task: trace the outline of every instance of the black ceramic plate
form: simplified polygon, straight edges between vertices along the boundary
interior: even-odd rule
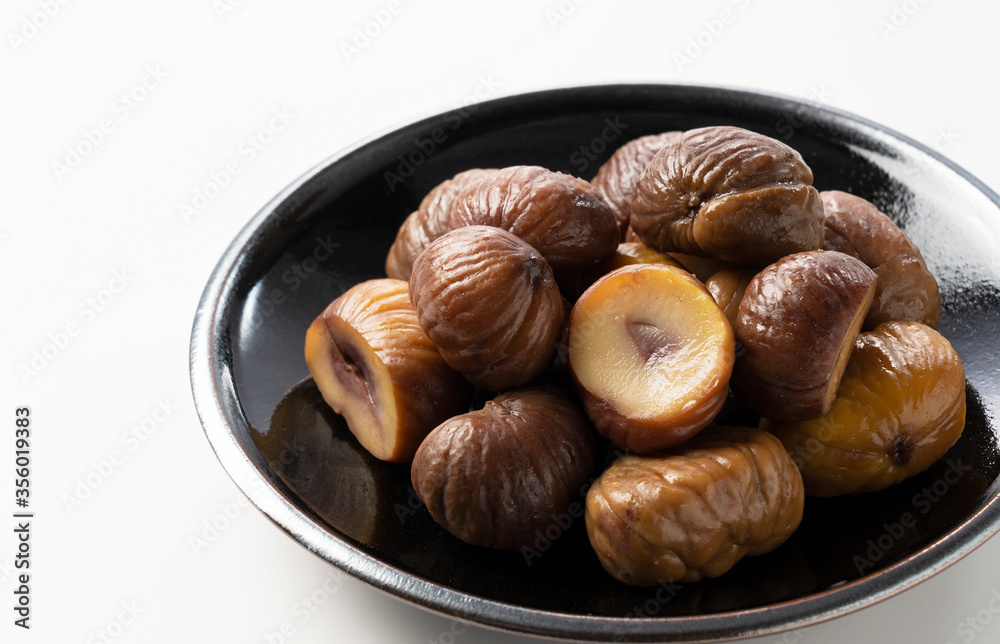
[[[1000,267],[980,231],[1000,231],[999,197],[949,161],[909,139],[852,115],[779,97],[723,89],[671,86],[606,86],[550,91],[506,98],[429,118],[359,145],[325,161],[279,195],[249,222],[221,259],[204,292],[192,335],[191,370],[195,400],[207,435],[222,464],[251,500],[294,538],[321,557],[378,588],[428,609],[491,627],[558,638],[695,641],[758,635],[810,624],[872,604],[931,576],[987,540],[1000,526],[1000,469],[997,419],[1000,412]],[[603,571],[589,548],[577,507],[541,534],[531,551],[501,553],[464,545],[435,525],[411,491],[407,466],[388,465],[369,458],[318,395],[301,356],[305,329],[326,304],[354,283],[383,275],[383,262],[398,226],[431,187],[467,168],[535,164],[589,178],[618,145],[641,135],[715,124],[742,126],[782,140],[797,149],[814,171],[817,188],[846,190],[872,200],[915,240],[940,283],[944,308],[940,328],[961,355],[967,371],[968,422],[960,442],[932,469],[888,491],[858,497],[808,501],[800,531],[770,555],[743,561],[723,577],[683,586],[632,588],[618,583]]]

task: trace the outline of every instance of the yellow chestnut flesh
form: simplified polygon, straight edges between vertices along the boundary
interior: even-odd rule
[[[468,408],[472,387],[444,362],[435,346],[420,327],[404,281],[386,278],[366,281],[356,285],[332,302],[307,330],[305,344],[306,363],[324,399],[345,421],[362,446],[379,459],[394,462],[410,461],[423,438],[440,422]]]
[[[809,494],[824,497],[881,490],[923,471],[942,456],[958,440],[964,427],[966,407],[964,370],[960,358],[946,339],[930,327],[917,322],[894,321],[881,324],[874,331],[859,334],[829,413],[817,419],[786,423],[763,420],[761,426],[780,438],[800,468]]]
[[[726,398],[734,357],[734,337],[730,324],[699,281],[685,271],[665,264],[637,264],[614,270],[597,281],[579,299],[572,310],[569,327],[569,364],[579,393],[588,414],[598,431],[620,448],[640,452],[649,452],[678,444],[704,428],[718,412]]]

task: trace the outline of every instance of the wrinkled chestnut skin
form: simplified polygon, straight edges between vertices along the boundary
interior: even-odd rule
[[[716,126],[687,131],[668,144],[650,162],[635,188],[632,203],[631,228],[640,240],[660,250],[714,258],[738,264],[766,265],[788,254],[822,248],[824,233],[824,212],[817,190],[812,187],[813,173],[797,152],[783,143],[757,133],[731,126]]]
[[[411,467],[411,480],[414,488],[435,521],[456,537],[470,544],[499,549],[511,549],[531,545],[579,495],[596,463],[596,447],[593,429],[575,402],[559,389],[548,385],[534,385],[505,393],[486,403],[485,408],[449,419],[431,432],[418,450]]]
[[[354,286],[330,303],[307,329],[304,352],[307,365],[324,399],[333,410],[343,416],[350,430],[365,449],[380,459],[392,462],[408,462],[425,436],[442,421],[468,408],[473,388],[444,362],[437,349],[420,327],[404,281],[386,278],[364,281]]]
[[[498,171],[467,186],[455,197],[447,223],[451,229],[472,225],[494,226],[509,231],[535,248],[544,256],[553,270],[578,268],[598,261],[613,253],[618,243],[618,229],[613,213],[599,191],[584,180],[536,166],[512,166]]]
[[[448,231],[447,219],[453,201],[462,188],[496,170],[490,169],[472,169],[460,173],[436,186],[424,197],[417,210],[410,214],[401,226],[386,258],[385,268],[387,277],[408,280],[412,269],[413,261],[431,242]]]
[[[671,131],[658,134],[647,135],[631,140],[616,150],[608,160],[600,167],[591,184],[600,190],[613,212],[619,227],[619,240],[624,242],[631,215],[631,200],[636,185],[641,175],[654,156],[668,143],[680,135],[681,131]]]
[[[944,455],[959,438],[964,428],[966,409],[964,370],[960,358],[945,338],[928,326],[912,321],[894,321],[881,324],[875,330],[858,336],[831,410],[821,418],[794,423],[762,421],[761,427],[775,434],[782,441],[801,470],[808,494],[824,497],[881,490],[923,471]]]
[[[914,320],[936,329],[939,321],[941,300],[937,282],[927,268],[919,249],[893,221],[865,199],[840,191],[824,191],[820,195],[824,206],[826,231],[823,249],[839,251],[858,258],[874,270],[878,278],[875,296],[864,325],[864,330],[872,330],[881,323],[892,320]]]
[[[615,462],[592,485],[587,496],[585,517],[589,539],[603,567],[615,578],[629,585],[649,586],[667,582],[691,582],[724,574],[744,556],[762,555],[781,545],[797,529],[803,515],[804,497],[802,478],[780,442],[766,431],[743,427],[712,427],[672,450],[647,456],[625,455]]]
[[[760,415],[777,420],[800,420],[819,417],[829,410],[853,344],[874,294],[876,275],[859,259],[833,251],[810,251],[787,256],[762,270],[749,282],[740,304],[734,329],[739,346],[731,386],[742,403]]]
[[[548,264],[538,251],[514,235],[498,228],[483,226],[469,226],[452,231],[433,241],[415,261],[409,283],[409,292],[420,326],[435,344],[446,362],[475,385],[491,391],[500,391],[528,383],[547,369],[552,362],[556,343],[562,333],[563,307],[561,296]]]
[[[755,269],[743,267],[726,267],[715,272],[704,284],[729,321],[735,327],[737,316],[742,299],[748,285],[758,271]]]

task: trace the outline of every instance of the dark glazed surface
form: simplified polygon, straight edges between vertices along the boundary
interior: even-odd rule
[[[781,98],[718,89],[666,86],[614,86],[546,92],[479,104],[454,130],[455,114],[429,118],[337,156],[266,207],[233,244],[208,285],[192,340],[192,376],[198,408],[208,436],[225,468],[256,504],[312,551],[386,591],[435,610],[505,629],[572,639],[685,641],[726,638],[796,628],[876,601],[926,576],[928,568],[945,565],[1000,526],[998,437],[1000,349],[1000,268],[981,230],[1000,231],[1000,213],[994,193],[918,146],[859,118]],[[519,552],[494,552],[463,544],[436,525],[415,499],[406,466],[381,464],[363,453],[340,419],[324,407],[310,381],[301,355],[303,335],[317,312],[355,282],[384,275],[383,262],[399,226],[432,187],[468,168],[534,164],[573,173],[572,154],[617,115],[635,136],[723,124],[750,128],[794,146],[813,170],[818,190],[843,189],[872,201],[916,242],[942,290],[941,331],[960,354],[966,367],[968,412],[964,435],[946,456],[970,467],[956,480],[945,461],[889,490],[854,498],[809,499],[801,527],[784,546],[764,556],[743,560],[723,577],[675,587],[630,588],[607,576],[590,550],[581,519],[538,543],[530,562]],[[403,184],[386,182],[386,172],[398,173],[399,158],[440,127],[448,138]],[[868,541],[885,535],[884,523],[910,511],[917,523],[875,559],[867,557]],[[923,491],[950,480],[940,502],[930,502]]]

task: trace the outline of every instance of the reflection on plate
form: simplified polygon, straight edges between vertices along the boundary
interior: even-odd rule
[[[990,237],[1000,230],[1000,199],[962,171],[899,135],[846,114],[775,97],[720,89],[665,86],[614,86],[543,92],[482,103],[461,119],[443,114],[396,131],[334,157],[306,175],[268,205],[233,242],[207,285],[193,333],[191,371],[196,401],[207,435],[225,468],[264,512],[311,551],[379,588],[429,609],[507,630],[574,639],[707,640],[792,629],[871,604],[919,582],[982,543],[1000,527],[998,432],[1000,354],[994,347],[1000,332],[1000,274]],[[328,302],[359,280],[384,276],[382,265],[398,226],[432,186],[467,168],[535,164],[590,178],[618,144],[645,134],[712,124],[736,124],[780,139],[799,150],[814,171],[818,189],[844,189],[871,200],[898,223],[919,246],[942,288],[943,312],[940,328],[962,357],[967,371],[968,419],[962,439],[930,470],[884,492],[848,498],[808,499],[803,524],[791,540],[767,556],[745,559],[723,577],[687,585],[633,588],[618,583],[601,569],[589,546],[579,512],[555,520],[531,548],[518,552],[497,552],[466,545],[436,526],[411,490],[408,466],[379,463],[357,444],[342,421],[326,407],[308,375],[301,352],[305,329]],[[624,124],[623,135],[587,164],[574,152],[601,134],[606,118]],[[401,163],[440,127],[443,141],[397,182]]]

